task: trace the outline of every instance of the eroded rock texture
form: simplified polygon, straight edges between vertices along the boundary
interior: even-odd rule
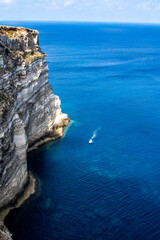
[[[0,240],[12,240],[11,234],[10,234],[8,230],[1,221],[0,223]]]
[[[48,82],[48,66],[46,60],[46,55],[41,50],[39,46],[39,40],[37,31],[21,28],[0,26],[0,208],[15,200],[18,194],[21,193],[28,180],[28,176],[26,156],[28,149],[32,149],[51,140],[54,140],[62,136],[64,128],[68,125],[69,121],[68,115],[61,113],[61,103],[59,97],[53,94],[52,88]]]

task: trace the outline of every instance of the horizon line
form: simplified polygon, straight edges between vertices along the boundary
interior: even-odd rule
[[[112,21],[92,21],[86,20],[88,21],[82,20],[0,20],[0,24],[2,22],[12,22],[10,21],[17,22],[44,22],[59,23],[98,23],[96,24],[101,23],[116,24],[139,24],[154,25],[160,25],[160,22],[135,22],[119,21],[121,22],[114,21],[116,22]]]

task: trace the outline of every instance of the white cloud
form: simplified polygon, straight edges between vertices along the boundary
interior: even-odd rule
[[[25,7],[29,8],[33,7],[31,8],[44,9],[55,9],[59,8],[61,1],[59,0],[60,1],[54,0],[39,0],[35,1],[31,0],[26,0],[25,3]]]
[[[50,1],[49,6],[53,8],[58,8],[58,4],[55,2],[51,2]]]
[[[138,4],[137,5],[136,7],[144,11],[150,11],[151,10],[151,6],[149,2],[142,2]]]
[[[64,3],[65,8],[66,7],[73,4],[75,2],[72,0],[65,0]]]
[[[8,4],[13,2],[13,0],[0,0],[0,3],[4,4]]]
[[[26,5],[28,9],[31,6],[35,8],[39,8],[40,10],[40,8],[49,9],[64,9],[62,8],[67,7],[75,3],[75,0],[44,0],[46,1],[42,0],[38,0],[36,1],[30,0],[26,0],[25,3],[25,7]],[[5,0],[8,1],[14,1],[12,0]],[[20,3],[20,0],[19,1]]]
[[[142,1],[141,3],[137,4],[137,7],[142,10],[145,11],[159,11],[160,9],[160,4],[159,0],[158,1],[156,0],[149,0],[147,1]]]
[[[44,9],[57,10],[55,9],[62,10],[68,7],[69,9],[73,6],[74,11],[83,11],[83,9],[86,14],[87,10],[89,14],[91,12],[100,13],[106,11],[114,12],[118,11],[117,14],[124,13],[122,14],[127,14],[128,12],[132,12],[136,11],[141,12],[145,14],[147,13],[156,12],[160,11],[160,0],[107,0],[56,0],[27,0],[21,1],[23,0],[0,0],[0,4],[4,7],[14,6],[13,5],[14,2],[16,7],[21,6],[29,8]]]

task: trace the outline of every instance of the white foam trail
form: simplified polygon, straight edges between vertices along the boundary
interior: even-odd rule
[[[93,142],[93,139],[96,137],[97,133],[101,128],[102,127],[98,127],[93,133],[92,137],[91,137],[90,141]]]

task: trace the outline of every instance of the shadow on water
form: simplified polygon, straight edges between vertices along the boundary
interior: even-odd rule
[[[38,239],[75,239],[80,240],[89,239],[87,240],[100,239],[114,240],[125,239],[130,240],[137,239],[141,240],[158,239],[159,233],[159,229],[160,215],[156,213],[160,212],[160,207],[159,203],[160,199],[160,192],[157,192],[157,196],[154,196],[155,201],[153,201],[152,193],[142,189],[140,184],[136,183],[136,179],[124,178],[126,179],[116,178],[108,178],[100,177],[98,186],[92,183],[92,175],[88,176],[89,186],[87,187],[83,185],[79,187],[85,188],[86,193],[81,196],[81,191],[76,193],[76,196],[70,196],[79,199],[69,203],[56,203],[54,197],[55,196],[47,195],[42,191],[38,197],[38,205],[36,205],[37,198],[33,199],[24,205],[23,208],[12,210],[6,219],[5,223],[13,234],[13,239]],[[30,231],[32,225],[35,225],[34,230]],[[39,222],[38,226],[36,226],[36,221],[37,217]],[[30,215],[26,214],[29,208],[30,210]],[[104,191],[100,191],[100,188],[104,188]],[[22,224],[25,220],[25,226]],[[59,230],[58,236],[57,234],[57,230]]]

